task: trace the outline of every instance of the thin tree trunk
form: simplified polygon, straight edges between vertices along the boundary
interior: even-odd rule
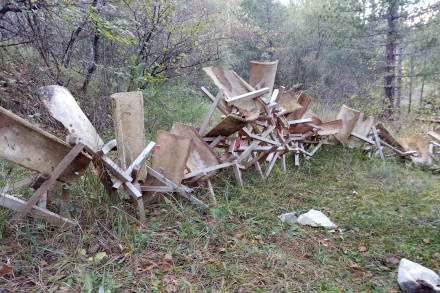
[[[412,96],[413,86],[413,82],[414,64],[412,59],[411,57],[410,66],[410,75],[409,88],[409,92],[408,99],[409,97],[408,109],[408,113],[411,113]]]
[[[422,83],[420,92],[419,105],[420,106],[422,106],[423,102],[423,97],[425,81],[425,74],[424,74],[426,67],[426,56],[425,54],[423,66]]]
[[[393,115],[394,101],[395,64],[396,54],[395,55],[396,45],[396,23],[398,7],[398,0],[390,0],[387,16],[388,31],[387,33],[386,56],[386,65],[384,83],[384,103],[385,109],[383,115],[385,119],[391,119]]]
[[[401,102],[402,76],[402,68],[403,50],[402,45],[399,45],[398,48],[397,52],[398,56],[398,62],[397,67],[398,75],[397,79],[396,96],[396,108],[399,113],[400,111]]]

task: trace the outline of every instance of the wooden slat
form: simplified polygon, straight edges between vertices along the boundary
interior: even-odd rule
[[[51,174],[49,179],[44,182],[33,194],[26,204],[23,209],[14,216],[10,222],[15,223],[19,220],[27,215],[32,209],[34,205],[38,202],[42,195],[50,189],[56,182],[56,181],[65,170],[75,159],[82,151],[84,148],[83,144],[79,143],[71,150],[55,168]]]
[[[74,226],[78,224],[78,223],[69,219],[63,217],[46,209],[34,205],[31,210],[30,213],[31,216],[39,218],[43,218],[50,224],[63,226],[61,225]],[[7,208],[18,212],[22,210],[26,205],[26,201],[5,193],[0,193],[0,205]]]
[[[72,148],[61,140],[37,127],[5,109],[0,107],[0,157],[26,168],[39,173],[50,173],[69,152]],[[77,158],[60,176],[60,180],[66,182],[74,182],[81,176],[92,159],[85,154],[81,154]]]
[[[99,147],[103,145],[103,142],[95,128],[79,106],[69,91],[64,87],[57,85],[51,85],[49,86],[41,87],[37,92],[40,99],[53,117],[64,125],[64,126],[70,133],[83,138],[90,142],[94,146]]]
[[[237,96],[225,99],[227,103],[232,104],[236,104],[234,103],[240,102],[244,100],[251,99],[261,96],[269,92],[271,90],[268,88],[264,88],[257,90],[247,93]]]
[[[127,169],[130,165],[141,153],[145,148],[144,114],[143,97],[140,91],[130,92],[116,93],[110,96],[112,97],[114,109],[113,110],[114,115],[113,116],[117,145],[118,156],[123,169]],[[140,163],[141,168],[136,179],[138,181],[145,181],[147,175],[145,167],[143,163]]]
[[[212,103],[199,129],[199,134],[202,135],[203,135],[213,115],[216,108],[217,108],[218,104],[223,97],[224,96],[223,89],[220,89],[215,99]]]

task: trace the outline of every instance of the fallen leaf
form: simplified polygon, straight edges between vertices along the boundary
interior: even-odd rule
[[[356,263],[352,261],[350,261],[349,266],[350,268],[354,269],[358,269],[359,267],[360,266]]]
[[[399,264],[400,260],[398,257],[392,256],[390,258],[389,256],[386,260],[387,265],[388,264],[395,265]]]
[[[172,260],[172,255],[170,254],[166,254],[164,258],[164,261],[169,262],[173,261]]]
[[[12,265],[10,264],[3,264],[0,268],[0,275],[11,275],[13,271]]]
[[[427,238],[423,239],[423,241],[424,243],[429,244],[430,242],[430,238]]]
[[[361,252],[366,252],[368,250],[366,246],[361,245],[358,247],[358,251]]]
[[[103,259],[107,258],[107,256],[106,252],[100,252],[96,253],[93,257],[89,257],[88,260],[88,261],[92,261],[96,263],[98,263],[102,261]]]
[[[169,263],[164,262],[162,265],[162,267],[161,267],[163,271],[171,271],[172,267]]]

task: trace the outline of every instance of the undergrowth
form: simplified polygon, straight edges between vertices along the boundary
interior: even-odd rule
[[[440,196],[440,181],[437,176],[406,163],[390,160],[384,163],[376,159],[371,159],[361,152],[334,146],[326,146],[297,169],[289,158],[286,174],[277,165],[268,179],[263,181],[254,170],[244,171],[245,188],[237,188],[232,174],[226,170],[212,178],[219,204],[203,213],[184,201],[182,211],[172,198],[162,203],[147,207],[147,227],[141,227],[136,219],[136,210],[128,203],[110,202],[92,171],[74,187],[72,200],[68,207],[73,217],[81,219],[80,227],[65,231],[45,226],[41,220],[28,219],[16,230],[9,227],[7,221],[12,214],[4,208],[0,210],[0,263],[10,262],[13,267],[13,275],[0,276],[0,288],[5,292],[302,292],[385,292],[396,291],[397,260],[403,256],[440,272],[440,220],[439,216]],[[312,208],[321,210],[340,226],[340,231],[335,232],[307,227],[280,223],[277,216],[285,212],[303,213]],[[9,173],[10,178],[23,176],[23,172],[14,168]],[[197,188],[200,197],[208,200],[205,188]],[[8,166],[2,162],[3,171],[8,171]]]

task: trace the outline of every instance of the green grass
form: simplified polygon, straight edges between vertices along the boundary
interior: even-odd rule
[[[147,207],[147,228],[141,228],[131,215],[135,215],[135,209],[128,204],[110,202],[91,173],[74,188],[74,194],[70,209],[73,215],[81,217],[81,227],[63,232],[42,227],[41,222],[30,219],[17,230],[10,229],[5,221],[12,214],[5,210],[0,210],[1,225],[0,262],[12,261],[14,276],[0,276],[0,287],[7,291],[60,292],[389,292],[397,289],[396,279],[397,266],[389,261],[391,257],[406,257],[440,272],[440,179],[436,176],[406,163],[390,161],[383,163],[375,159],[370,159],[358,151],[338,147],[326,146],[310,160],[295,168],[292,161],[288,160],[288,171],[284,174],[277,165],[268,180],[262,181],[254,170],[245,171],[244,176],[245,188],[239,189],[236,185],[232,173],[225,171],[215,176],[213,181],[219,204],[203,214],[188,204],[181,210],[171,201],[158,205]],[[294,211],[299,214],[312,208],[321,210],[341,227],[341,231],[333,232],[321,229],[283,224],[278,221],[278,214]],[[95,261],[92,256],[104,251],[108,257]],[[208,200],[204,188],[198,188],[199,196]],[[361,252],[360,246],[366,247],[367,251]]]

